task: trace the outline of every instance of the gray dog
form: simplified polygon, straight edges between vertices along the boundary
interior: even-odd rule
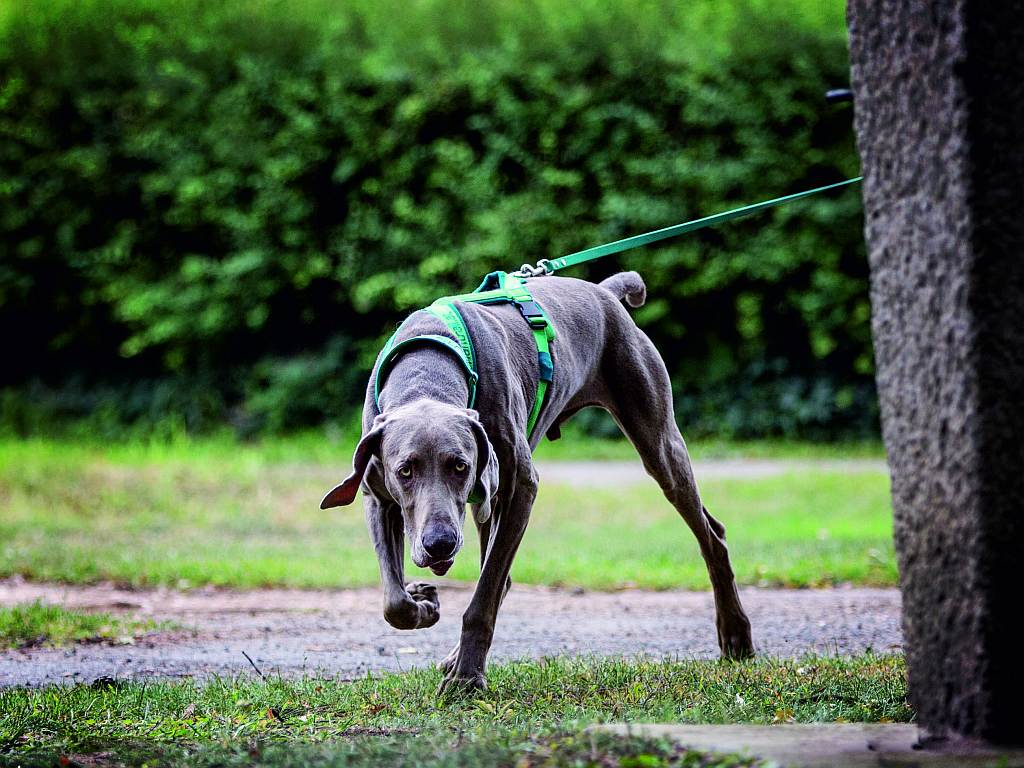
[[[662,358],[620,302],[636,307],[644,303],[646,288],[637,272],[624,272],[596,284],[570,278],[549,276],[528,280],[528,288],[558,331],[550,349],[555,373],[531,440],[524,431],[536,393],[539,367],[533,334],[514,305],[457,304],[475,345],[479,375],[475,409],[467,409],[467,372],[457,356],[436,345],[418,346],[396,359],[376,400],[372,373],[364,406],[363,435],[355,451],[353,473],[323,498],[322,508],[350,504],[361,486],[368,526],[379,561],[384,590],[384,618],[397,629],[427,628],[439,620],[439,603],[435,587],[425,583],[404,583],[404,534],[409,538],[413,563],[444,575],[463,543],[462,529],[469,496],[481,544],[481,572],[473,598],[464,616],[460,642],[440,665],[446,674],[440,687],[485,687],[485,667],[499,607],[510,586],[509,570],[526,528],[539,484],[531,453],[542,436],[559,437],[559,425],[585,406],[598,406],[607,409],[636,448],[646,469],[696,536],[713,586],[719,646],[724,657],[737,658],[753,655],[750,625],[739,600],[722,526],[702,505],[685,444],[674,420],[670,381]],[[398,340],[424,334],[453,335],[444,322],[428,312],[418,311],[401,326]]]

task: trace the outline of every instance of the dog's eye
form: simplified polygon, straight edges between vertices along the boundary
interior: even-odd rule
[[[398,469],[398,475],[404,478],[412,477],[412,470],[410,466],[403,466]]]
[[[466,472],[467,467],[467,463],[459,461],[454,464],[454,471],[458,473]]]

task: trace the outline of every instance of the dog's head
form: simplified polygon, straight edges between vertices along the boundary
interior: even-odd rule
[[[401,507],[413,561],[419,567],[429,567],[437,576],[446,573],[463,543],[462,529],[467,501],[476,505],[478,523],[486,521],[490,515],[491,499],[497,488],[498,478],[497,459],[476,411],[422,399],[377,417],[356,448],[353,473],[326,495],[321,503],[321,509],[351,504],[368,466],[373,458],[379,459],[384,483],[389,493]]]

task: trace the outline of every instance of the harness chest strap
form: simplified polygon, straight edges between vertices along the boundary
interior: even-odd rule
[[[379,397],[387,374],[398,357],[414,347],[428,345],[438,345],[454,353],[461,363],[467,374],[469,394],[467,407],[474,407],[478,375],[476,369],[471,341],[468,349],[445,335],[433,334],[420,335],[395,343],[400,327],[389,339],[380,353],[380,359],[374,384],[374,398],[379,412],[380,408]]]
[[[455,305],[457,301],[484,304],[512,303],[518,308],[530,328],[537,349],[539,370],[537,392],[526,426],[527,438],[531,437],[542,409],[549,385],[553,378],[553,364],[550,352],[550,341],[555,338],[554,328],[540,306],[534,300],[522,279],[502,272],[493,272],[486,276],[480,287],[472,293],[440,298],[424,309],[443,321],[455,339],[433,333],[417,336],[395,343],[401,327],[389,338],[382,351],[375,381],[375,400],[379,409],[379,396],[386,376],[397,357],[413,347],[432,344],[441,346],[455,354],[466,371],[469,385],[468,407],[473,407],[479,378],[474,345],[463,317]]]

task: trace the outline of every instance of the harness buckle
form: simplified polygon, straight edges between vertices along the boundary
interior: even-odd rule
[[[526,301],[516,300],[515,304],[531,328],[542,329],[547,327],[548,323],[546,316],[540,306],[533,300]]]

